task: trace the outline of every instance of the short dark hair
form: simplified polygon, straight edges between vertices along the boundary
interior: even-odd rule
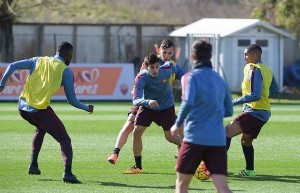
[[[72,44],[68,42],[64,41],[58,45],[57,50],[58,53],[63,52],[68,50],[72,50],[73,48]]]
[[[144,59],[144,64],[147,66],[151,64],[156,64],[154,63],[159,62],[159,60],[156,54],[152,53],[149,53]]]
[[[259,54],[260,56],[262,53],[262,48],[257,44],[252,44],[248,46],[247,51],[250,52],[255,52]]]
[[[174,47],[174,45],[172,41],[168,39],[164,39],[161,44],[160,46],[162,49],[166,49],[172,47]]]
[[[191,54],[195,55],[196,59],[197,60],[206,59],[210,59],[212,54],[212,45],[208,42],[204,40],[198,40],[194,42],[192,46]]]

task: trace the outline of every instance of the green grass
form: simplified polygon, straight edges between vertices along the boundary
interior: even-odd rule
[[[176,175],[174,170],[175,162],[176,147],[164,139],[162,129],[153,124],[146,132],[143,137],[144,146],[143,153],[143,174],[135,175],[126,175],[122,173],[133,164],[131,136],[122,150],[117,164],[113,166],[106,161],[108,155],[112,152],[117,135],[127,117],[127,113],[131,106],[130,102],[111,102],[95,103],[95,113],[90,115],[65,103],[54,103],[52,106],[65,125],[72,140],[74,155],[73,171],[84,184],[75,185],[63,183],[61,178],[63,170],[59,144],[47,134],[40,154],[39,165],[42,172],[41,176],[28,176],[27,169],[30,159],[31,144],[34,128],[20,117],[17,111],[17,102],[12,103],[0,103],[0,167],[0,192],[11,193],[20,192],[52,192],[84,192],[89,193],[94,192],[109,193],[118,192],[169,193],[174,192]],[[229,176],[228,180],[230,188],[235,192],[252,193],[256,192],[263,193],[289,193],[300,192],[300,152],[299,148],[300,130],[300,105],[296,103],[291,104],[279,103],[273,105],[272,119],[266,124],[258,138],[254,141],[255,155],[256,177],[244,178]],[[232,140],[231,148],[228,154],[228,170],[230,174],[244,168],[244,160],[238,136]],[[215,192],[211,181],[203,182],[193,178],[190,188],[190,192]],[[234,110],[236,115],[241,109],[241,105]],[[226,118],[225,123],[229,122],[231,118]]]

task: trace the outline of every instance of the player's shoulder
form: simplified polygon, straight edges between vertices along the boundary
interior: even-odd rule
[[[63,71],[63,76],[66,76],[73,77],[73,73],[71,69],[70,67],[69,69],[68,65]]]
[[[193,72],[189,72],[185,73],[182,77],[182,79],[188,80],[189,78],[189,80],[193,78],[195,75]]]
[[[41,56],[36,56],[29,59],[32,61],[37,61],[40,57]]]
[[[33,57],[32,59],[39,60],[46,60],[53,59],[53,55],[52,57],[48,56],[35,56],[37,57]]]
[[[143,62],[140,68],[140,72],[141,71],[145,69],[147,69],[147,67],[145,63]]]
[[[140,79],[141,77],[145,77],[148,73],[147,69],[144,69],[140,70],[136,77]]]
[[[140,74],[142,75],[147,73],[149,71],[146,69],[141,69],[139,73]]]

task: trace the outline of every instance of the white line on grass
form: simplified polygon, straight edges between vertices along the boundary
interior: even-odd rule
[[[101,120],[126,120],[127,118],[126,114],[122,115],[96,115],[90,114],[92,115],[59,115],[59,117],[62,121],[66,120],[79,121]],[[272,118],[271,116],[270,121],[275,122],[281,122],[285,121],[292,122],[300,122],[299,116],[297,115],[272,115]],[[22,120],[22,118],[18,115],[2,115],[1,117],[0,115],[0,120],[5,120],[9,121],[16,120]],[[231,117],[227,118],[225,118],[225,121],[229,121],[233,118]]]
[[[299,115],[275,115],[273,113],[269,121],[274,122],[300,122]],[[228,117],[223,120],[228,121],[232,120],[232,117]]]
[[[102,120],[125,120],[127,119],[126,115],[60,115],[59,117],[62,121],[66,120],[79,121],[85,121]],[[4,115],[0,117],[0,120],[14,121],[15,120],[23,120],[21,119],[23,118],[18,115]]]
[[[128,106],[108,106],[110,105],[104,106],[95,106],[95,111],[113,111],[111,112],[118,111],[124,111],[129,112],[131,107],[129,102]],[[67,111],[76,111],[81,110],[74,108],[76,107],[68,106],[51,106],[55,112],[62,111],[66,112]],[[0,107],[0,112],[3,111],[18,111],[18,109],[17,105],[13,107]]]

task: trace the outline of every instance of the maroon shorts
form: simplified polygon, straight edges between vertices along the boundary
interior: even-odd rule
[[[174,124],[176,120],[177,117],[175,113],[175,107],[173,106],[170,107],[164,110],[153,110],[148,108],[142,107],[139,108],[135,121],[135,125],[141,125],[139,126],[149,127],[153,121],[154,122],[158,125],[161,126],[162,126],[163,130],[166,131],[170,131],[170,129]]]
[[[232,121],[234,121],[238,122],[242,129],[244,134],[250,135],[253,139],[257,138],[258,134],[260,133],[261,129],[266,122],[264,122],[250,114],[251,113],[244,112],[240,114]]]
[[[45,132],[46,132],[51,135],[54,139],[60,143],[63,158],[64,164],[65,165],[72,165],[73,153],[72,147],[71,140],[67,132],[65,127],[61,121],[55,113],[51,107],[47,107],[46,109],[31,113],[27,112],[28,111],[19,110],[19,113],[23,119],[27,120],[28,122],[36,127],[36,133],[33,139],[32,146],[32,152],[38,152],[42,145],[44,138]]]
[[[131,113],[132,114],[136,115],[138,111],[139,107],[140,106],[132,106],[130,112],[128,112],[128,117]]]
[[[227,175],[227,158],[226,147],[224,146],[206,146],[198,145],[187,142],[184,141],[182,144],[179,152],[177,164],[176,171],[183,174],[194,174],[197,168],[202,160],[205,162],[207,168],[210,172],[212,174],[220,174],[228,176]]]

